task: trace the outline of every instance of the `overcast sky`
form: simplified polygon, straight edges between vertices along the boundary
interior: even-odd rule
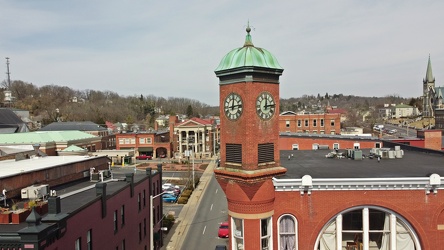
[[[26,0],[15,1],[0,0],[0,56],[2,72],[6,72],[6,57],[10,58],[11,79],[32,83],[39,87],[51,84],[70,87],[75,90],[87,90],[112,91],[124,96],[142,95],[152,95],[160,97],[180,97],[194,99],[210,105],[219,105],[219,86],[214,71],[226,53],[243,45],[246,34],[245,30],[248,19],[253,29],[251,33],[254,46],[266,49],[275,55],[284,70],[281,80],[280,93],[282,98],[299,97],[303,95],[337,94],[380,97],[395,94],[404,97],[419,97],[422,93],[422,80],[426,73],[427,61],[430,54],[437,86],[444,86],[444,1],[410,0],[301,1],[297,0],[279,1],[219,1],[197,0],[160,1],[142,0],[121,1],[101,0],[48,0],[44,1]],[[8,78],[3,74],[0,81]]]

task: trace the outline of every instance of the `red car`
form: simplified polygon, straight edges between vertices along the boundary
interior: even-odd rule
[[[222,222],[219,227],[218,233],[218,237],[223,238],[228,238],[229,236],[229,226],[228,222]]]
[[[135,157],[137,158],[135,159],[140,160],[151,160],[152,158],[152,156],[151,155],[147,155],[143,154]]]

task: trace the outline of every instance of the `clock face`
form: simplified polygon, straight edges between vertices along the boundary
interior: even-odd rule
[[[243,109],[243,105],[241,97],[237,94],[235,93],[231,93],[225,98],[224,105],[224,110],[226,117],[230,120],[236,120],[241,116]]]
[[[269,120],[274,114],[276,109],[276,105],[273,97],[270,93],[266,92],[262,92],[257,98],[256,103],[256,107],[257,113],[260,118],[264,120]]]

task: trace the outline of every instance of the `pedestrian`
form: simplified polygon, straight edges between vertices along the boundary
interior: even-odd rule
[[[289,161],[291,156],[289,155],[288,155],[288,159]]]
[[[379,164],[381,159],[381,158],[378,154],[378,158],[377,159]]]

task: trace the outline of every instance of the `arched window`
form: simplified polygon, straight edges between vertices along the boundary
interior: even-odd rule
[[[278,236],[279,234],[278,240],[279,250],[296,250],[298,249],[297,242],[297,221],[294,216],[286,214],[281,216],[278,221]]]
[[[378,207],[365,207],[357,207],[349,209],[339,214],[325,225],[317,240],[315,247],[316,250],[345,249],[367,249],[390,250],[402,249],[409,250],[421,250],[417,235],[407,221],[392,211]]]

